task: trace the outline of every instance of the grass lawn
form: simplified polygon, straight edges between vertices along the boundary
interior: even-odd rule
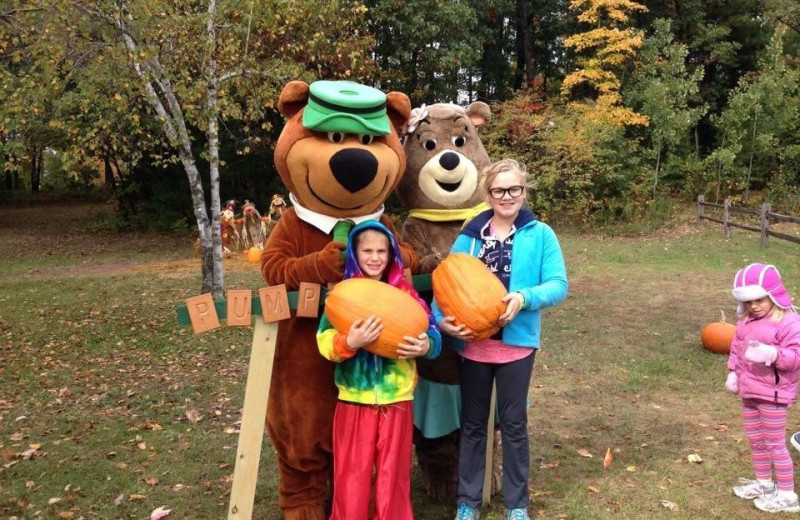
[[[252,328],[224,328],[199,335],[177,325],[174,307],[200,291],[199,261],[192,258],[192,238],[147,234],[92,233],[87,225],[109,211],[106,206],[49,205],[39,208],[0,208],[0,519],[147,519],[159,505],[172,510],[171,519],[224,519],[228,505]],[[544,314],[544,348],[538,357],[530,389],[531,517],[555,519],[645,518],[650,519],[767,518],[749,503],[732,496],[730,489],[739,477],[753,476],[737,398],[724,393],[726,356],[711,354],[699,345],[699,331],[722,311],[735,320],[730,288],[735,271],[749,262],[764,261],[778,265],[791,296],[800,296],[800,245],[772,238],[768,249],[761,249],[756,233],[735,230],[728,240],[717,223],[696,223],[689,211],[660,231],[634,236],[593,235],[557,229],[567,261],[571,289],[566,302]],[[273,451],[266,443],[263,452],[254,519],[277,520],[277,474]],[[226,261],[226,286],[235,290],[264,287],[257,268],[238,255]],[[427,501],[414,481],[415,512],[423,520],[450,520],[454,515],[454,504]],[[485,520],[503,519],[502,499],[496,498],[482,512]],[[789,415],[789,433],[800,428],[800,411]],[[601,462],[608,448],[615,458],[607,470]]]

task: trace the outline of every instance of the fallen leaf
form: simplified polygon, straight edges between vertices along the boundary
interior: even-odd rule
[[[588,458],[592,458],[594,456],[586,449],[582,449],[584,448],[576,450],[576,451],[580,456]]]
[[[63,511],[58,513],[59,518],[68,520],[74,518],[74,512],[70,511]]]
[[[146,499],[146,495],[138,494],[131,494],[129,497],[129,501],[142,501]]]
[[[47,503],[49,504],[47,505],[52,505],[57,503],[61,501],[63,499],[59,497],[53,497],[55,498],[50,498]]]
[[[605,455],[603,462],[604,469],[607,469],[611,464],[613,460],[613,455],[612,455],[610,447],[609,447]]]
[[[588,486],[587,489],[591,492],[596,494],[599,493],[599,489],[593,486]]]
[[[159,479],[156,477],[148,477],[144,479],[145,483],[149,485],[150,486],[155,486],[159,483]]]
[[[118,506],[121,504],[124,499],[124,494],[121,494],[117,496],[114,502],[115,505]]]
[[[165,517],[169,515],[171,511],[170,509],[164,509],[163,506],[160,506],[151,512],[150,520],[160,520]]]
[[[196,410],[190,410],[185,412],[185,415],[188,420],[193,424],[197,424],[202,418],[202,417],[198,410],[194,409]]]
[[[661,505],[666,508],[672,511],[678,511],[680,507],[676,504],[670,501],[666,500],[661,500]]]
[[[689,455],[688,455],[687,459],[689,462],[698,463],[698,464],[703,462],[703,459],[698,455],[694,453]]]
[[[145,430],[154,431],[159,431],[163,429],[163,428],[160,424],[153,422],[149,420],[146,420],[144,424],[144,428]]]

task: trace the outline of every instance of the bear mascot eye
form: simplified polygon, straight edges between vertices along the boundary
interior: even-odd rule
[[[431,151],[435,149],[437,144],[436,140],[431,139],[424,141],[423,145],[427,150]]]
[[[462,147],[466,144],[467,140],[464,136],[454,136],[452,139],[452,143],[457,147]]]
[[[375,137],[370,135],[364,134],[360,134],[362,135],[358,135],[358,139],[361,144],[364,145],[368,145],[372,143],[374,141]]]
[[[328,136],[329,141],[332,143],[337,144],[343,141],[345,137],[345,134],[341,132],[328,132],[327,136]]]

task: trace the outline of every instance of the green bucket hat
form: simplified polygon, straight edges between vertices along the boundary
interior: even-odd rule
[[[303,111],[302,123],[305,128],[321,132],[339,132],[377,136],[386,135],[392,131],[386,108],[386,95],[377,89],[349,81],[318,81],[311,84],[308,104]]]

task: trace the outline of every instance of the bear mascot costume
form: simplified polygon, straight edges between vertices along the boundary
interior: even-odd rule
[[[482,102],[474,102],[466,108],[451,104],[434,104],[413,109],[406,131],[404,147],[407,162],[404,176],[397,190],[398,197],[410,212],[402,228],[403,237],[419,254],[419,273],[431,273],[447,254],[465,222],[490,206],[485,203],[480,187],[480,172],[491,162],[478,134],[478,128],[490,120],[491,114],[489,106]],[[458,370],[458,356],[452,348],[444,348],[438,360],[417,360],[419,378],[415,400],[415,436],[416,452],[426,491],[432,498],[441,499],[453,498],[456,492],[458,436],[460,425],[460,394]],[[499,466],[495,462],[493,484],[495,490],[500,482],[497,476]],[[429,301],[432,295],[421,295]]]
[[[269,285],[285,284],[287,291],[297,290],[301,281],[324,285],[342,280],[344,271],[343,253],[349,227],[369,218],[379,220],[396,235],[392,222],[383,214],[384,202],[400,181],[405,169],[405,158],[397,130],[406,124],[410,113],[410,100],[405,94],[394,92],[386,94],[373,88],[347,81],[320,81],[310,84],[292,80],[282,91],[277,108],[288,119],[275,147],[274,160],[277,171],[289,194],[292,206],[285,211],[270,235],[261,259],[262,275]],[[325,505],[330,493],[332,469],[332,425],[337,393],[333,378],[335,365],[319,355],[315,339],[320,318],[297,317],[293,311],[291,317],[279,323],[267,415],[267,430],[277,454],[279,470],[279,505],[286,520],[325,520]],[[409,245],[399,241],[404,265],[416,270],[417,256]]]

